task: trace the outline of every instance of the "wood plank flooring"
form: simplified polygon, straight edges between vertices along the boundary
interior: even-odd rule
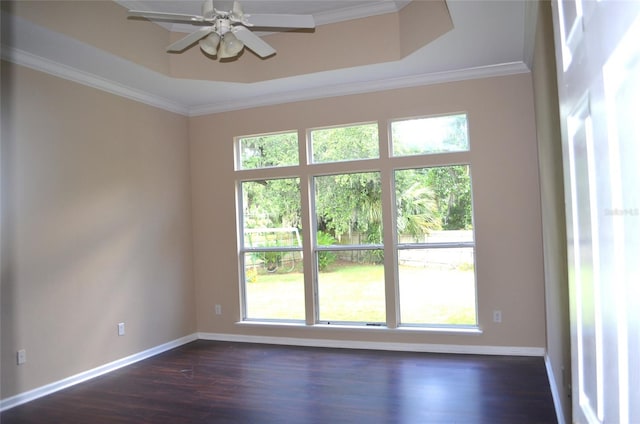
[[[1,424],[28,423],[172,423],[323,423],[486,423],[497,424],[556,423],[556,418],[543,359],[538,357],[479,356],[297,347],[209,341],[199,340],[67,389],[8,410],[0,415]]]

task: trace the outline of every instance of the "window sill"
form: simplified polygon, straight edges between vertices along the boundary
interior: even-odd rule
[[[479,327],[444,327],[426,326],[422,327],[418,326],[402,326],[395,328],[390,328],[384,325],[348,324],[328,324],[320,323],[309,325],[303,322],[291,322],[257,321],[240,321],[235,323],[240,326],[267,328],[267,327],[276,328],[307,328],[313,331],[338,330],[343,330],[363,332],[387,332],[400,334],[419,333],[447,334],[466,335],[479,335],[483,334],[483,330]]]

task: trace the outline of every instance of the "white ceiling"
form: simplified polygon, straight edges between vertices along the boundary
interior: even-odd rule
[[[253,83],[236,83],[177,79],[153,71],[82,42],[3,13],[2,57],[11,61],[186,115],[197,115],[293,101],[487,76],[527,72],[533,45],[532,11],[527,0],[447,0],[454,29],[408,56],[398,61],[314,73]],[[398,10],[407,2],[401,1],[379,0],[357,1],[298,0],[276,1],[247,1],[242,2],[245,13],[288,13],[313,14],[318,25]],[[200,1],[117,0],[128,8],[200,15]]]
[[[339,1],[323,0],[241,0],[241,4],[245,14],[269,13],[284,14],[309,14],[314,16],[317,25],[321,25],[386,13],[396,12],[408,4],[411,0],[343,0]],[[201,15],[202,0],[113,0],[128,9],[172,13],[177,13],[197,15]],[[214,6],[219,10],[232,10],[233,0],[214,0]],[[187,25],[158,23],[174,31],[181,32],[189,32],[193,28]]]

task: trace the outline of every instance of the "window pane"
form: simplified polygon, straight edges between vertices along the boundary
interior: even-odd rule
[[[298,165],[299,161],[298,150],[298,136],[297,132],[287,132],[289,133],[272,134],[249,137],[237,138],[239,169],[252,169]]]
[[[243,240],[245,248],[276,247],[292,247],[301,246],[299,231],[301,227],[301,212],[299,178],[289,178],[287,179],[276,179],[241,182],[241,188],[243,203],[243,224],[244,236]]]
[[[304,320],[304,287],[302,269],[302,246],[300,233],[301,217],[299,178],[287,178],[241,182],[241,188],[243,211],[243,252],[242,259],[244,268],[245,316],[251,319],[293,319]],[[276,248],[287,247],[282,250]]]
[[[282,319],[305,320],[304,301],[304,282],[302,264],[302,253],[298,251],[269,251],[267,252],[252,252],[244,254],[245,274],[245,284],[246,318],[253,319]]]
[[[316,253],[319,268],[318,283],[319,321],[324,322],[332,322],[336,321],[349,322],[380,323],[386,323],[385,306],[384,269],[382,264],[382,251],[377,249],[364,251],[321,251]]]
[[[473,222],[470,169],[468,165],[451,166],[400,170],[396,171],[394,180],[396,201],[397,229],[399,243],[454,242],[473,242]]]
[[[312,163],[320,163],[379,158],[378,123],[368,124],[334,128],[317,129],[310,132],[312,159]]]
[[[436,153],[465,151],[469,150],[469,144],[467,126],[467,118],[465,114],[444,116],[396,121],[391,123],[392,143],[392,156],[405,156]]]
[[[316,222],[319,231],[328,234],[335,239],[335,242],[326,244],[382,244],[382,221],[381,188],[380,174],[376,172],[371,172],[314,177]]]
[[[466,164],[453,166],[401,170],[395,171],[396,226],[399,246],[398,260],[401,324],[476,325],[475,275],[472,220],[471,183],[469,168]],[[442,243],[468,243],[470,247],[442,247]],[[402,249],[403,244],[423,244],[425,248],[413,249]],[[440,244],[440,248],[430,248],[429,244]]]
[[[476,325],[476,298],[473,248],[441,248],[439,249],[414,249],[402,250],[398,251],[399,274],[400,311],[402,324]]]

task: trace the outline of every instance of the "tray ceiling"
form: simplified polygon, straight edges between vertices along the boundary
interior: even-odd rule
[[[179,37],[189,27],[128,20],[125,15],[128,8],[180,13],[199,14],[200,1],[77,1],[61,2],[50,0],[43,2],[2,3],[2,57],[10,61],[183,114],[198,115],[285,102],[489,76],[527,72],[532,46],[532,8],[524,1],[448,0],[445,5],[453,27],[438,29],[443,17],[429,23],[428,18],[405,12],[420,9],[406,1],[311,1],[242,1],[246,13],[292,13],[313,14],[318,26],[314,33],[261,34],[277,45],[278,55],[262,61],[247,51],[230,64],[208,60],[194,47],[181,54],[168,54],[163,51],[169,40]],[[251,71],[261,77],[250,76]]]

